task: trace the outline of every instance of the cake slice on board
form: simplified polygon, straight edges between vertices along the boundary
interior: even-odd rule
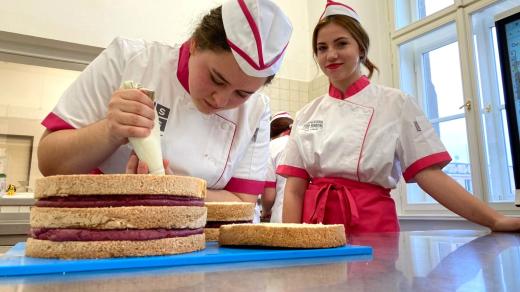
[[[259,224],[240,224],[224,225],[220,227],[219,241],[219,245],[256,246],[298,248],[328,248],[342,246],[347,244],[344,226],[340,224],[329,225],[317,224],[276,223],[261,223]]]

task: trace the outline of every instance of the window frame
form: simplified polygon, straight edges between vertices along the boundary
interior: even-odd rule
[[[389,0],[389,15],[392,29],[390,33],[391,43],[391,49],[393,64],[392,69],[394,86],[401,89],[400,72],[401,57],[399,55],[399,46],[449,23],[454,22],[456,27],[456,40],[459,46],[459,53],[464,100],[470,100],[473,105],[471,111],[464,111],[468,139],[469,157],[471,164],[473,195],[484,201],[489,205],[505,214],[513,215],[519,212],[513,203],[494,203],[488,202],[488,180],[485,162],[484,141],[482,125],[480,119],[481,114],[480,105],[480,96],[478,92],[478,81],[476,77],[472,27],[471,18],[474,13],[496,3],[500,0],[455,0],[455,4],[397,30],[396,31],[395,10],[395,0]],[[399,215],[404,217],[411,216],[457,216],[443,207],[439,204],[408,204],[405,183],[400,183],[393,194],[397,199]],[[417,81],[415,87],[416,92],[422,88],[422,76],[416,77]],[[422,105],[420,96],[416,96],[416,101]],[[415,74],[421,75],[420,72]]]
[[[463,22],[466,29],[465,38],[465,52],[464,50],[465,60],[466,74],[471,91],[471,95],[477,102],[480,97],[478,91],[478,79],[476,75],[475,53],[473,45],[473,31],[471,18],[473,14],[490,6],[499,3],[499,0],[462,0],[465,6],[460,13],[460,17]],[[489,187],[489,178],[487,175],[486,166],[484,165],[485,157],[483,146],[479,146],[480,150],[479,155],[479,161],[478,165],[480,169],[480,184],[482,196],[480,198],[484,200],[488,205],[506,215],[519,215],[519,209],[515,205],[514,201],[510,203],[496,203],[488,202],[488,197],[487,190]],[[482,125],[480,121],[480,117],[482,114],[480,111],[480,107],[475,107],[479,110],[474,110],[473,113],[476,124],[474,131],[478,129],[478,133],[475,133],[478,145],[484,145],[485,141],[484,141]]]
[[[478,104],[480,113],[481,127],[484,123],[484,116],[489,114],[485,112],[488,105],[492,107],[494,112],[493,116],[502,115],[502,110],[505,110],[505,105],[500,103],[500,97],[498,96],[499,104],[496,103],[497,98],[495,97],[485,98],[489,96],[495,96],[499,94],[498,90],[494,90],[493,86],[489,84],[494,82],[499,85],[501,85],[501,81],[497,79],[497,74],[491,74],[487,73],[496,68],[495,58],[493,58],[485,63],[485,70],[478,64],[474,62],[475,74],[475,91],[477,91],[479,97],[483,97],[484,100],[480,99]],[[491,150],[489,154],[491,160],[499,161],[498,170],[492,171],[490,173],[498,173],[497,176],[502,176],[504,175],[500,170],[507,166],[507,158],[497,154],[499,153]],[[494,139],[499,143],[499,147],[506,147],[504,131],[494,131],[494,130],[498,127],[495,125],[491,127],[493,131],[488,131],[487,130],[488,135],[492,134]],[[487,43],[493,39],[490,23],[482,23],[479,27],[479,32],[485,35]],[[471,18],[474,13],[486,8],[487,6],[481,7],[477,6],[478,8],[471,11],[468,16],[469,25],[471,25],[472,49],[474,51],[473,27]],[[496,53],[493,47],[484,45],[485,50],[478,52],[482,55],[487,56],[495,56]],[[498,121],[498,117],[495,117],[486,123],[496,124]],[[487,169],[483,168],[487,178],[486,182],[490,181]],[[483,145],[485,145],[484,126],[482,133],[482,137]],[[482,93],[479,89],[479,83],[484,85],[482,88]],[[473,53],[474,58],[478,58],[476,52]],[[484,160],[486,154],[485,149],[483,149]],[[501,186],[499,191],[504,191]],[[498,126],[502,129],[502,124]],[[494,80],[492,81],[485,81],[487,80]]]

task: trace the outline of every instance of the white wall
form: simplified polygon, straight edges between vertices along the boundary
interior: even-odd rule
[[[190,34],[201,17],[210,9],[222,3],[222,0],[155,0],[151,1],[135,0],[18,0],[16,1],[2,1],[0,8],[0,30],[17,33],[100,47],[106,47],[114,37],[121,36],[175,43],[183,42]],[[278,76],[283,78],[302,81],[309,81],[317,77],[317,69],[312,58],[310,39],[313,27],[324,8],[325,0],[274,0],[287,14],[293,23],[294,31],[283,66]],[[382,70],[378,80],[385,84],[391,84],[390,65],[384,64],[382,60],[390,60],[390,43],[386,13],[386,1],[378,0],[352,0],[349,4],[356,9],[363,19],[363,23],[371,36],[372,44],[370,55]]]
[[[151,1],[135,0],[77,0],[73,1],[65,0],[18,0],[16,1],[3,1],[0,7],[0,30],[76,43],[101,47],[106,47],[114,37],[121,36],[174,43],[182,42],[187,39],[202,16],[212,8],[218,6],[223,1],[213,0],[155,0]],[[294,26],[293,37],[287,51],[286,62],[292,65],[283,67],[279,75],[283,77],[299,80],[308,80],[308,53],[305,49],[308,27],[306,21],[306,6],[295,6],[300,1],[288,0],[276,0],[289,16]]]

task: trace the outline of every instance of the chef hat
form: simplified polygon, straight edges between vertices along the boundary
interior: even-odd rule
[[[285,111],[281,111],[276,113],[271,117],[271,123],[277,119],[282,118],[288,118],[292,120],[293,120],[292,116],[287,112]]]
[[[360,20],[359,16],[355,11],[354,9],[344,3],[346,2],[338,0],[338,1],[327,0],[327,3],[324,11],[320,18],[321,19],[331,15],[343,15],[348,16],[354,19],[359,22],[360,22]]]
[[[292,29],[292,25],[287,17],[276,4],[269,0],[229,0],[222,5],[222,17],[228,43],[237,62],[242,70],[248,75],[256,77],[267,77],[275,74],[280,68],[285,50],[288,44]]]

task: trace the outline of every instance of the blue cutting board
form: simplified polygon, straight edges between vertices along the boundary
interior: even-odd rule
[[[220,247],[217,242],[208,242],[205,249],[197,252],[174,255],[101,259],[86,259],[70,260],[33,258],[25,256],[25,242],[19,242],[4,255],[0,257],[0,276],[15,276],[92,271],[137,268],[195,265],[252,261],[260,261],[325,257],[365,255],[372,255],[372,247],[346,245],[341,247],[320,249],[289,249]]]

